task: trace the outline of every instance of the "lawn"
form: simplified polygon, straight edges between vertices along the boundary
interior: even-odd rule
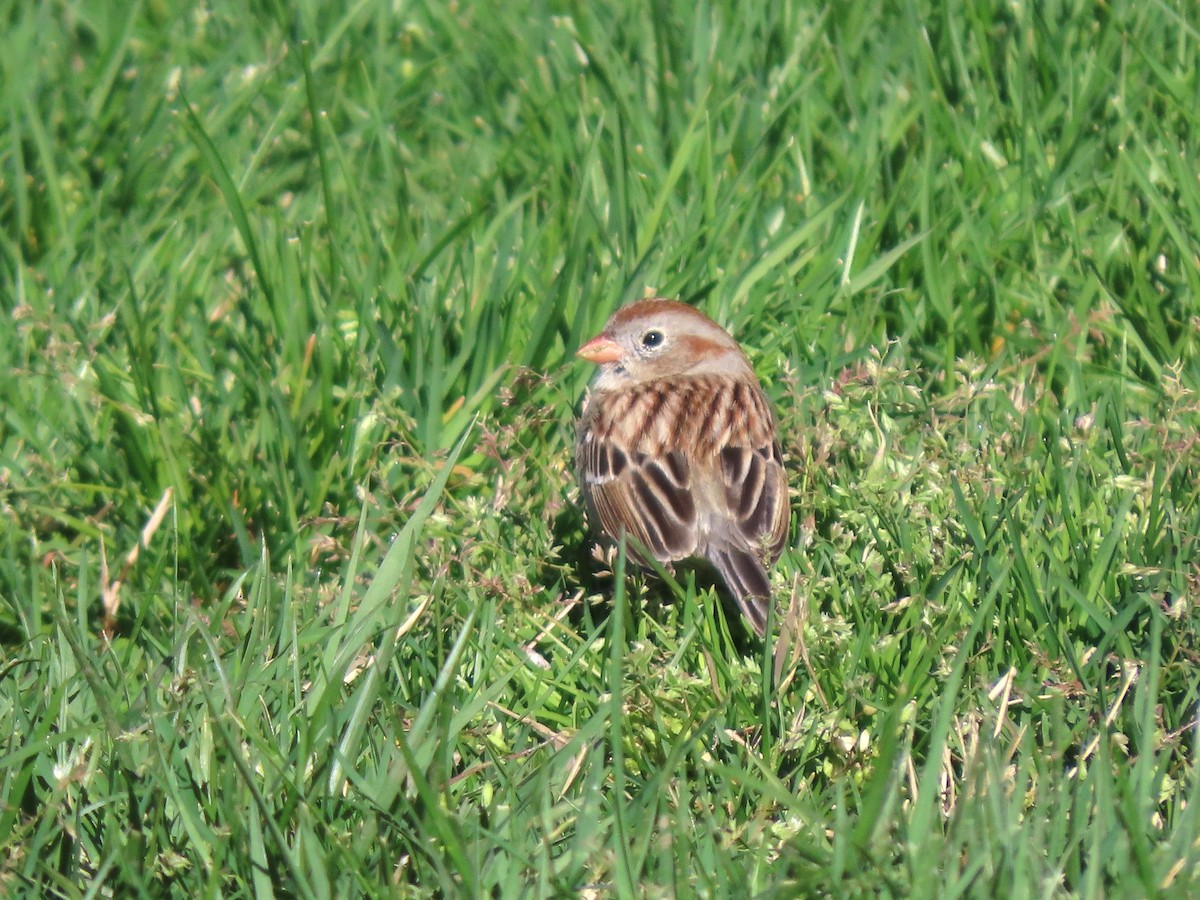
[[[0,830],[0,893],[17,896],[1184,896],[1200,892],[1200,18],[1188,2],[985,2],[496,4],[464,1],[238,4],[10,2],[0,47]],[[619,304],[651,294],[685,300],[717,319],[742,341],[779,415],[792,493],[792,537],[776,570],[775,640],[759,642],[724,608],[705,571],[648,579],[594,553],[573,480],[574,423],[592,368],[572,355]]]

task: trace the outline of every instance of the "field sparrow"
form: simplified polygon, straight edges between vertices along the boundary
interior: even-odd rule
[[[679,302],[651,298],[618,309],[600,334],[579,348],[577,355],[601,366],[586,401],[577,436],[576,463],[591,522],[615,542],[624,531],[662,564],[703,556],[716,567],[747,619],[761,637],[765,632],[770,589],[766,566],[778,559],[788,535],[790,513],[785,476],[773,413],[744,353],[728,333],[701,312]],[[634,561],[644,562],[632,541],[627,549]]]

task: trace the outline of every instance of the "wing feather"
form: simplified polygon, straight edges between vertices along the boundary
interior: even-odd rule
[[[786,542],[790,521],[786,474],[779,445],[773,436],[773,428],[767,432],[748,429],[754,446],[730,444],[721,448],[719,471],[730,518],[729,525],[738,543],[762,549],[770,562],[778,558]],[[758,391],[753,391],[754,401],[760,415],[769,415],[769,410]]]
[[[581,435],[577,457],[580,469],[580,482],[586,499],[601,529],[610,536],[618,536],[624,531],[633,537],[661,562],[672,562],[695,555],[697,547],[697,514],[689,464],[681,452],[673,451],[657,456],[617,446],[611,434],[603,437],[588,428]]]

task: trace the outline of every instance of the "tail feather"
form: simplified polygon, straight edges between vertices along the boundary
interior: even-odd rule
[[[768,610],[771,599],[771,590],[767,572],[763,564],[752,552],[725,544],[709,547],[707,555],[721,575],[743,614],[760,637],[765,636]]]

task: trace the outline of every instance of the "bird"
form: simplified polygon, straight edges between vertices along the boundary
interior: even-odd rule
[[[576,473],[591,525],[611,544],[630,536],[625,550],[636,564],[647,567],[646,553],[665,566],[693,558],[705,558],[715,567],[745,618],[761,638],[765,636],[771,593],[768,569],[780,556],[788,538],[790,513],[786,476],[774,412],[742,348],[721,326],[700,311],[679,301],[656,298],[637,301],[616,310],[599,334],[579,347],[576,355],[599,366],[584,403],[576,435]]]

